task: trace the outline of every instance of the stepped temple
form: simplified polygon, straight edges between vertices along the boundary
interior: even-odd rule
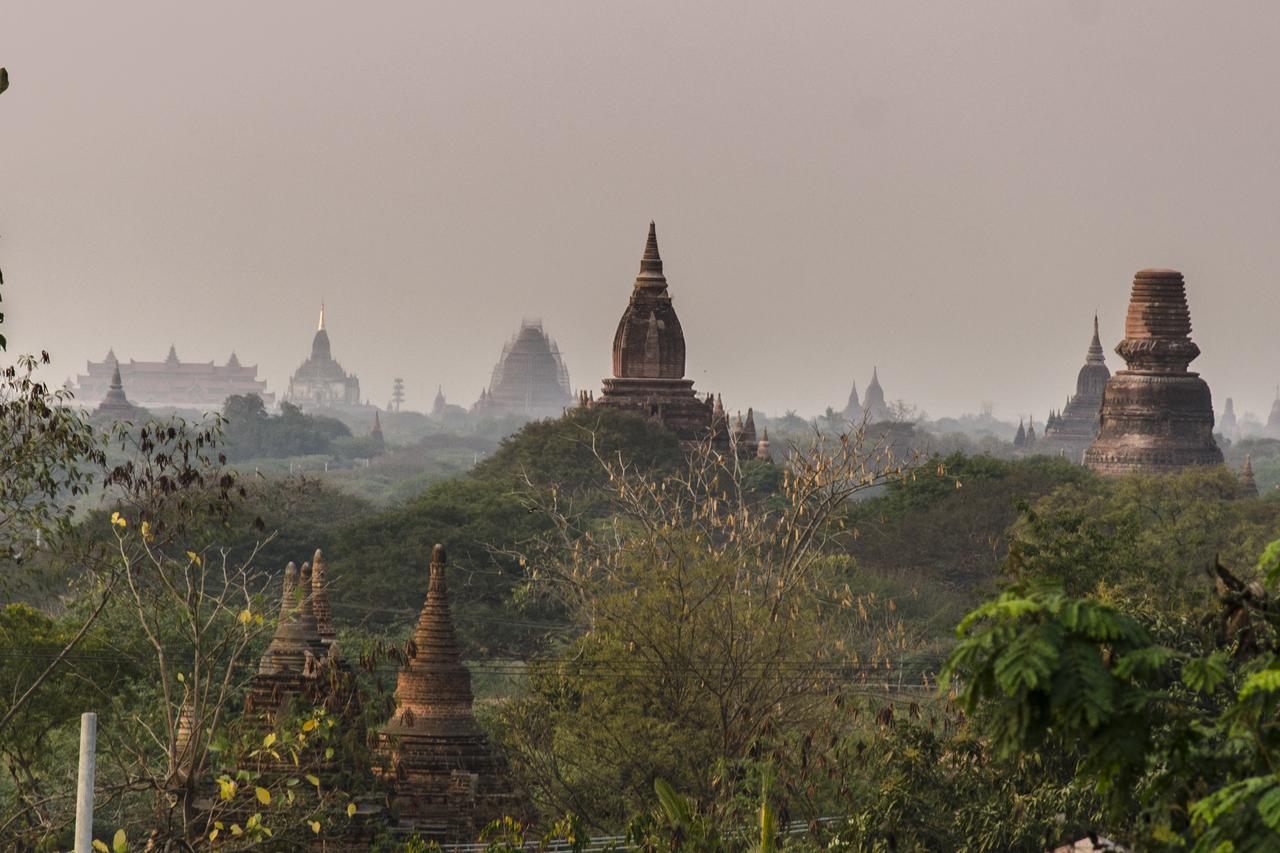
[[[744,459],[754,458],[758,451],[753,414],[749,409],[747,421],[738,420],[731,424],[720,399],[711,395],[701,398],[693,390],[694,380],[685,378],[686,348],[684,334],[673,305],[657,243],[655,224],[651,221],[640,268],[626,309],[617,326],[612,350],[613,376],[604,379],[600,398],[582,392],[578,405],[588,408],[596,406],[631,412],[660,422],[689,447],[705,443],[723,453],[731,452]]]
[[[297,369],[290,380],[284,400],[306,411],[321,409],[362,409],[359,380],[355,375],[347,373],[339,363],[332,357],[329,337],[325,325],[325,309],[321,305],[318,326],[312,342],[311,354]]]
[[[201,412],[220,410],[228,396],[255,393],[269,406],[274,404],[274,395],[266,391],[266,381],[257,379],[257,366],[242,366],[234,351],[224,366],[211,362],[182,362],[172,344],[166,358],[156,362],[138,361],[120,362],[111,349],[102,362],[87,362],[86,373],[76,377],[75,397],[82,402],[105,399],[118,377],[127,390],[134,406],[154,411],[182,409]]]
[[[524,321],[518,331],[505,345],[492,373],[490,383],[472,409],[476,414],[519,415],[531,418],[559,417],[574,401],[568,374],[555,341],[544,332],[540,321]],[[437,405],[442,412],[444,405],[443,395],[438,393]]]
[[[1125,337],[1115,349],[1128,366],[1108,379],[1102,398],[1099,433],[1084,455],[1085,465],[1108,476],[1137,472],[1164,473],[1195,465],[1221,465],[1224,458],[1213,437],[1214,417],[1210,388],[1200,376],[1186,369],[1201,351],[1190,338],[1191,326],[1183,276],[1175,270],[1149,269],[1136,273],[1125,323]]]
[[[527,809],[510,784],[506,763],[493,749],[474,719],[470,674],[462,662],[448,603],[445,548],[437,543],[432,551],[427,594],[410,647],[408,661],[399,673],[396,694],[397,709],[383,729],[380,749],[390,762],[389,776],[401,828],[416,830],[425,840],[470,842],[487,823],[504,816],[523,818]]]
[[[1061,455],[1078,463],[1082,461],[1084,453],[1097,436],[1104,389],[1111,376],[1100,340],[1098,318],[1095,314],[1092,338],[1088,347],[1084,364],[1078,372],[1075,395],[1069,396],[1062,411],[1050,413],[1043,435],[1045,442],[1041,447],[1041,452],[1053,455]]]

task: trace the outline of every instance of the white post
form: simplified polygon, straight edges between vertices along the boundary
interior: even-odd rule
[[[92,853],[94,787],[96,764],[96,713],[88,712],[81,715],[81,727],[77,799],[76,806],[75,853]]]

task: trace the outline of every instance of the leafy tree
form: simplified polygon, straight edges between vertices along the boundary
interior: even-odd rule
[[[1268,545],[1257,564],[1254,579],[1238,577],[1218,562],[1214,570],[1216,595],[1180,608],[1104,591],[1106,598],[1074,596],[1055,581],[1026,579],[971,613],[958,628],[961,640],[947,665],[947,675],[958,683],[965,708],[984,714],[985,731],[1003,754],[1060,747],[1082,757],[1075,783],[1106,795],[1111,825],[1147,849],[1273,849],[1280,841],[1280,776],[1276,775],[1280,733],[1280,613],[1272,593],[1280,579],[1280,543]]]
[[[577,505],[556,486],[537,493],[541,512],[554,521],[554,531],[527,559],[532,584],[555,596],[582,632],[556,660],[533,664],[530,695],[507,708],[503,736],[536,799],[548,812],[571,810],[593,826],[617,825],[630,812],[643,808],[656,778],[674,779],[707,810],[719,813],[735,791],[750,755],[770,730],[811,724],[847,678],[871,673],[907,639],[892,623],[871,625],[875,617],[853,618],[867,608],[847,587],[849,564],[824,553],[842,536],[836,514],[852,496],[904,473],[888,456],[866,451],[855,436],[816,445],[793,456],[784,472],[782,494],[764,501],[744,488],[742,467],[709,451],[693,454],[684,467],[664,476],[605,459],[611,513],[606,517],[573,512]]]

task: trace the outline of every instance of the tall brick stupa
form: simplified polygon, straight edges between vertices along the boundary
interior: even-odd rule
[[[448,602],[445,548],[437,544],[432,551],[427,596],[413,637],[408,662],[399,673],[396,694],[397,709],[382,731],[381,749],[389,761],[394,805],[401,826],[413,829],[427,839],[457,842],[474,842],[477,831],[495,819],[507,816],[524,819],[527,810],[511,785],[506,762],[494,750],[474,719],[470,673],[462,662]]]
[[[1213,437],[1214,417],[1210,388],[1199,375],[1186,369],[1201,352],[1191,338],[1191,323],[1182,273],[1166,269],[1145,269],[1135,275],[1125,325],[1125,336],[1115,349],[1128,365],[1105,382],[1098,435],[1084,455],[1084,464],[1105,475],[1172,472],[1193,465],[1221,465],[1224,458]]]

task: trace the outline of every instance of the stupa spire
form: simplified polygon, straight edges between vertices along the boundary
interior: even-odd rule
[[[641,263],[640,272],[636,280],[636,286],[665,289],[667,283],[663,271],[663,264],[660,254],[656,234],[656,222],[651,221],[649,227],[646,243]]]
[[[317,331],[326,331],[325,322],[325,306],[322,300],[320,307]]]
[[[1087,352],[1086,363],[1105,363],[1105,358],[1099,335],[1099,319],[1097,314],[1095,313],[1093,325],[1093,335]]]
[[[1244,496],[1249,497],[1257,496],[1259,493],[1254,473],[1251,462],[1251,455],[1247,453],[1241,473],[1241,491]]]
[[[320,549],[316,549],[313,556],[311,571],[311,604],[319,636],[327,648],[336,640],[336,633],[332,624],[332,612],[327,593],[327,567]]]

